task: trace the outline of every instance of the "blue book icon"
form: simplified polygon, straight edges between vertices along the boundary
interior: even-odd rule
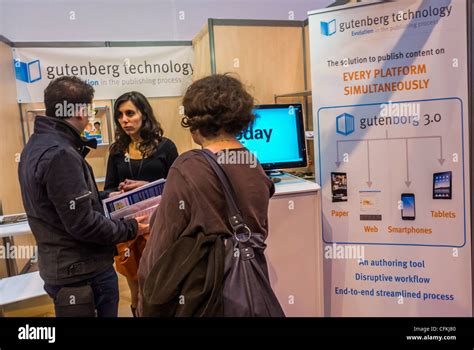
[[[29,62],[22,62],[15,58],[14,64],[16,79],[28,83],[32,83],[41,79],[42,77],[41,72],[40,61],[38,60],[33,61]]]
[[[327,36],[328,36],[332,35],[336,33],[336,21],[334,18],[332,21],[326,22],[321,21],[320,23],[321,29],[321,34]]]

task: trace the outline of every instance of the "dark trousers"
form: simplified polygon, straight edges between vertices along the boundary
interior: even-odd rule
[[[53,285],[45,284],[44,289],[54,301],[56,314],[58,313],[56,302],[56,297],[59,291],[63,287],[76,287],[88,284],[91,285],[94,296],[94,302],[98,317],[117,317],[118,315],[119,292],[118,285],[118,278],[114,268],[111,266],[109,268],[97,275],[85,281],[68,285]]]

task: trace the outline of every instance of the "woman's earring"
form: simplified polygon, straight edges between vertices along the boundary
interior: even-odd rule
[[[187,126],[188,125],[189,117],[187,116],[183,116],[181,121],[181,125],[183,126]]]

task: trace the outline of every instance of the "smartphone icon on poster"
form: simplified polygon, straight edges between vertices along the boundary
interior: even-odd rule
[[[401,197],[402,205],[401,216],[402,214],[402,220],[415,220],[415,197],[413,193],[402,193]]]

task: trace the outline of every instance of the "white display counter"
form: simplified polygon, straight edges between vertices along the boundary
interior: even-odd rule
[[[323,249],[321,239],[320,188],[318,184],[286,174],[279,177],[283,180],[276,184],[276,193],[270,201],[269,212],[269,234],[266,242],[267,244],[266,254],[272,286],[285,312],[287,317],[324,316],[323,289]]]

